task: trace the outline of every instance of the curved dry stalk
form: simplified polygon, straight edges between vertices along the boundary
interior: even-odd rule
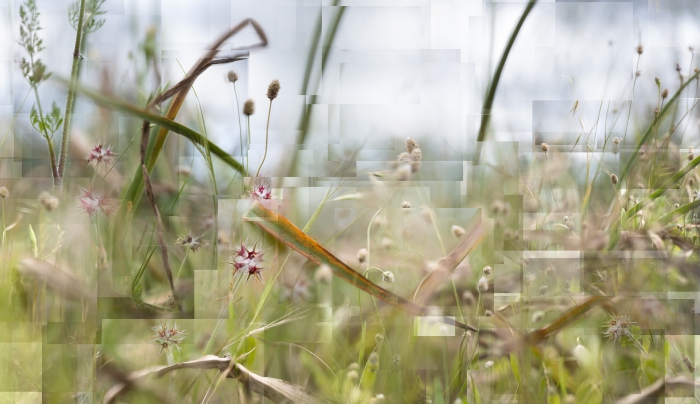
[[[222,358],[215,355],[206,355],[196,360],[178,363],[170,366],[157,366],[144,369],[126,375],[125,380],[121,380],[107,391],[104,397],[103,403],[108,404],[112,402],[137,380],[150,375],[161,377],[170,372],[182,369],[216,369],[223,372],[230,368],[232,371],[225,377],[238,379],[242,383],[246,384],[252,391],[263,396],[276,403],[289,402],[308,404],[322,403],[326,401],[301,387],[279,379],[261,376],[250,371],[239,363],[232,363],[232,358],[229,356]]]
[[[283,216],[265,207],[260,202],[255,201],[248,212],[242,217],[244,220],[253,222],[274,237],[317,264],[324,264],[330,267],[334,275],[377,298],[393,306],[403,310],[415,316],[422,316],[427,313],[427,309],[377,285],[355,271],[298,228]],[[452,325],[467,330],[478,331],[474,327],[457,321],[449,317],[443,317],[442,320],[445,324]]]

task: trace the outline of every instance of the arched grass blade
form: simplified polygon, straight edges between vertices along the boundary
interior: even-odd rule
[[[378,286],[355,271],[294,225],[283,216],[265,207],[256,200],[249,211],[243,216],[244,220],[253,222],[271,235],[312,261],[329,266],[335,275],[354,286],[391,305],[416,316],[425,315],[427,309]],[[443,322],[463,329],[477,331],[474,327],[461,323],[445,316]]]

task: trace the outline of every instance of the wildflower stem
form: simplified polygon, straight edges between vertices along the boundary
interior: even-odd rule
[[[272,99],[270,101],[268,113],[266,129],[265,148],[263,158],[258,169],[256,173],[256,177],[258,177],[261,169],[265,161],[268,149],[269,131],[269,125],[271,113]]]
[[[78,69],[81,57],[80,52],[83,33],[83,25],[85,10],[85,6],[86,0],[80,0],[80,5],[78,21],[76,31],[76,37],[73,55],[73,61],[66,105],[64,120],[64,125],[57,171],[57,175],[54,180],[54,186],[61,187],[66,163],[71,126],[71,121],[77,81]]]
[[[188,253],[191,248],[188,245],[185,250],[185,255],[183,259],[179,269],[176,275],[175,279],[175,283],[177,283],[179,279],[180,274],[183,268],[187,258],[188,254]]]

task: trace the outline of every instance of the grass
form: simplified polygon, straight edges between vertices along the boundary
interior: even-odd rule
[[[34,111],[30,120],[35,132],[52,147],[54,126],[59,120],[70,134],[73,99],[79,97],[103,108],[104,114],[73,133],[72,145],[103,142],[115,145],[114,153],[95,156],[89,166],[65,157],[63,146],[57,164],[46,147],[27,141],[25,177],[12,176],[7,159],[0,160],[0,204],[3,232],[0,250],[0,401],[15,402],[185,402],[484,403],[488,402],[607,403],[661,402],[666,396],[697,401],[694,313],[700,268],[697,253],[700,244],[697,158],[688,146],[696,146],[696,97],[700,73],[691,69],[664,98],[648,76],[631,76],[628,91],[650,86],[659,94],[653,101],[610,93],[596,105],[596,123],[586,125],[578,101],[565,118],[579,119],[582,129],[573,146],[558,138],[528,150],[493,139],[496,153],[469,161],[458,181],[442,181],[434,135],[405,139],[405,148],[359,171],[352,166],[369,155],[370,144],[348,152],[349,164],[321,167],[324,176],[296,179],[301,162],[263,160],[256,171],[287,168],[284,178],[249,178],[240,121],[233,151],[214,141],[217,129],[196,81],[213,66],[244,62],[268,42],[265,28],[249,18],[223,33],[178,82],[162,84],[154,32],[131,63],[138,82],[110,94],[78,77],[75,57],[70,78],[42,70],[38,32],[41,5],[26,1],[20,47],[31,58],[19,65],[39,107],[48,77],[69,94],[65,112]],[[314,91],[330,63],[335,39],[351,9],[336,2],[323,39],[321,18],[315,22],[301,92]],[[477,143],[507,126],[488,117],[511,49],[534,4],[528,3],[511,35],[486,92]],[[80,36],[101,28],[102,0],[78,0],[68,13],[77,30],[76,50],[86,49]],[[256,32],[257,43],[218,58],[216,50],[247,27]],[[27,126],[18,112],[8,124],[0,149],[8,154],[8,135]],[[102,139],[94,133],[116,116],[125,141],[110,132]],[[306,145],[313,97],[305,108],[297,142]],[[283,108],[267,108],[265,144],[274,150],[269,118]],[[160,81],[151,93],[142,89],[149,71]],[[263,136],[248,120],[248,137]],[[261,88],[248,90],[249,94],[265,94]]]

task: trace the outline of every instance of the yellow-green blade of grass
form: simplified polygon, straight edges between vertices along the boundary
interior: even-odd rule
[[[373,296],[393,306],[401,309],[415,316],[420,316],[426,314],[426,308],[421,306],[378,286],[355,271],[298,228],[283,216],[265,207],[260,202],[255,201],[248,212],[243,216],[244,220],[253,222],[274,237],[312,261],[320,265],[324,264],[330,267],[334,275]],[[443,322],[464,329],[476,331],[474,327],[463,324],[445,316]]]

